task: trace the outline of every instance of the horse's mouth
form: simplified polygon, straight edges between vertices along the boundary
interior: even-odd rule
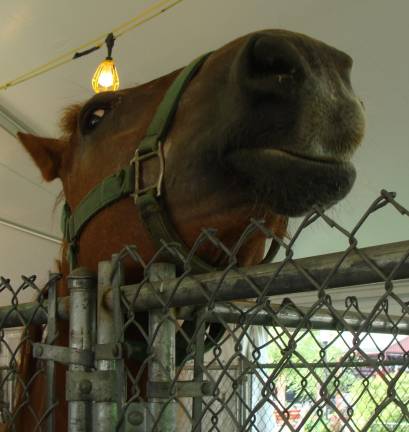
[[[243,158],[247,160],[248,158],[274,164],[276,162],[281,164],[284,161],[295,164],[295,167],[299,165],[315,166],[318,170],[322,165],[322,168],[333,168],[331,169],[343,168],[352,166],[346,154],[345,157],[339,156],[338,157],[324,156],[310,155],[292,150],[280,148],[262,147],[246,147],[233,150],[226,154],[227,160],[238,160]]]
[[[344,198],[351,189],[356,177],[356,172],[351,162],[346,158],[317,157],[276,148],[241,148],[226,153],[226,161],[231,170],[231,174],[236,178],[242,192],[251,195],[257,194],[265,203],[269,207],[278,213],[293,216],[302,215],[316,205],[327,208]]]
[[[293,151],[290,151],[286,149],[274,148],[264,148],[259,150],[262,150],[274,154],[279,157],[287,157],[291,159],[309,162],[319,164],[331,164],[335,165],[340,164],[344,164],[348,162],[346,159],[337,159],[333,157],[323,156],[322,157],[309,155]]]

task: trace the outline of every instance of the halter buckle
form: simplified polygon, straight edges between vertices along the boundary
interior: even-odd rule
[[[141,196],[152,190],[155,191],[155,196],[158,197],[161,195],[162,189],[162,185],[164,174],[164,160],[162,148],[162,142],[159,141],[156,150],[149,151],[140,155],[140,148],[136,149],[134,156],[129,163],[134,166],[135,178],[135,183],[134,192],[132,195],[135,201]],[[159,172],[155,183],[144,187],[141,186],[141,164],[145,161],[154,158],[158,158],[159,164]]]

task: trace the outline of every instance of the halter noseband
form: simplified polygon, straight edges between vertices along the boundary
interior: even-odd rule
[[[179,244],[178,250],[181,255],[188,260],[193,273],[202,273],[216,270],[196,255],[191,255],[189,249],[180,238],[169,218],[164,207],[161,203],[161,189],[164,172],[164,160],[162,150],[162,144],[169,130],[180,99],[187,85],[202,65],[210,53],[198,58],[185,68],[181,72],[170,86],[160,104],[148,128],[145,136],[140,143],[129,166],[106,178],[87,194],[72,212],[66,202],[64,206],[62,216],[62,229],[65,239],[68,243],[68,250],[67,257],[71,270],[77,266],[78,243],[81,232],[85,226],[97,213],[122,198],[132,195],[139,210],[141,218],[158,250],[163,246],[163,242]],[[140,166],[143,161],[152,158],[159,158],[159,172],[155,184],[142,188],[140,184]],[[277,252],[279,244],[274,240],[263,262],[271,259]]]

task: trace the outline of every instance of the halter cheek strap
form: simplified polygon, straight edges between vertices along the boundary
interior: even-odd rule
[[[134,177],[133,170],[127,167],[112,175],[106,178],[86,195],[72,213],[67,202],[64,204],[62,213],[61,226],[64,238],[68,243],[67,257],[71,271],[77,266],[78,243],[82,229],[93,217],[103,209],[109,206],[123,197],[129,196],[134,191]]]
[[[77,266],[78,243],[81,232],[88,222],[98,213],[118,200],[131,195],[139,209],[141,217],[157,248],[162,247],[162,242],[178,242],[181,255],[185,257],[189,256],[189,251],[174,229],[161,202],[161,189],[164,171],[164,162],[162,152],[162,144],[170,127],[180,99],[187,85],[210,54],[209,53],[198,58],[185,68],[172,83],[157,109],[145,136],[140,143],[129,166],[125,167],[118,172],[106,178],[86,195],[73,212],[65,202],[62,214],[62,229],[65,239],[68,243],[67,257],[71,269]],[[159,172],[155,184],[140,188],[140,168],[143,161],[154,157],[159,159]],[[193,256],[188,259],[192,270],[200,273],[213,270],[214,269],[197,256]]]
[[[176,231],[167,214],[161,195],[165,165],[162,150],[162,145],[171,126],[180,99],[186,87],[202,65],[210,53],[208,53],[195,60],[180,73],[170,86],[160,104],[148,128],[145,136],[140,143],[129,166],[106,178],[86,195],[72,212],[67,203],[65,203],[62,215],[62,229],[65,239],[68,243],[67,257],[71,270],[77,266],[78,244],[81,232],[88,222],[98,213],[118,200],[131,195],[140,213],[141,218],[157,249],[161,249],[163,242],[170,243],[178,243],[178,250],[184,259],[188,260],[192,273],[202,273],[216,270],[196,255],[191,255],[189,250]],[[141,177],[140,168],[143,161],[151,158],[157,158],[159,162],[159,172],[154,184],[142,187],[140,183]],[[271,259],[277,252],[279,245],[274,239],[266,258]]]

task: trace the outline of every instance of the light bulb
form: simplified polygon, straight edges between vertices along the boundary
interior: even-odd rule
[[[92,87],[96,94],[97,93],[108,91],[113,91],[118,90],[119,86],[119,78],[117,70],[113,60],[108,57],[99,65],[93,76],[92,81]]]

